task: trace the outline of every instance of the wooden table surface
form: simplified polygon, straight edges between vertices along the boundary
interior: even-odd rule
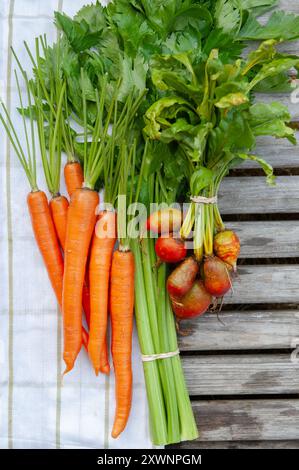
[[[222,185],[220,207],[228,226],[237,231],[243,244],[238,276],[234,284],[234,293],[226,298],[225,306],[219,321],[213,312],[185,325],[192,328],[192,335],[180,338],[180,346],[187,383],[200,432],[200,440],[181,444],[182,448],[299,448],[299,147],[294,147],[288,142],[260,137],[256,154],[264,157],[274,166],[277,177],[277,186],[273,188],[266,186],[264,177],[253,162],[247,162],[231,177],[226,178]],[[291,104],[290,95],[258,95],[257,100],[272,101],[278,99],[289,106],[293,120],[299,120],[299,104]],[[281,0],[278,8],[299,14],[299,0]],[[299,53],[299,41],[283,45],[281,49],[286,52]]]

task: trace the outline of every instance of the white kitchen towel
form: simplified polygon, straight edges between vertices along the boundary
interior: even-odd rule
[[[27,211],[26,198],[30,186],[2,127],[0,131],[0,188],[1,193],[0,210],[1,275],[0,282],[0,448],[21,448],[25,449],[58,448],[152,448],[149,434],[147,401],[137,336],[134,332],[133,360],[134,382],[132,411],[127,429],[118,440],[110,438],[114,412],[114,377],[95,377],[84,350],[81,353],[74,370],[61,381],[63,367],[62,360],[62,322],[41,257],[35,243]],[[88,0],[0,0],[0,95],[10,111],[22,138],[22,122],[16,111],[18,101],[14,77],[15,63],[9,50],[12,44],[26,69],[31,68],[23,43],[25,39],[33,49],[35,36],[46,33],[49,43],[57,37],[53,21],[53,12],[60,9],[72,15]],[[41,189],[45,188],[40,162],[38,166],[38,182]]]

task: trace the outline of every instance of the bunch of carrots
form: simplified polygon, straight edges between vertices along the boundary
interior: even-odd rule
[[[68,123],[66,83],[54,77],[50,85],[51,93],[38,75],[37,86],[33,86],[15,55],[23,79],[25,83],[27,108],[20,87],[19,74],[15,74],[20,103],[20,112],[24,128],[25,148],[22,143],[5,105],[1,102],[0,118],[28,180],[30,187],[27,202],[34,235],[63,317],[65,374],[71,371],[83,344],[88,353],[96,374],[110,372],[109,357],[107,342],[108,311],[111,315],[112,335],[111,346],[116,382],[116,408],[112,436],[116,439],[125,428],[130,414],[132,391],[132,369],[131,362],[134,298],[134,258],[127,239],[120,239],[118,249],[114,250],[117,240],[117,226],[126,222],[118,220],[114,208],[119,191],[127,191],[135,148],[134,143],[128,151],[128,141],[124,145],[124,137],[141,100],[130,97],[125,104],[121,113],[117,113],[117,86],[108,111],[104,109],[104,105],[107,83],[104,83],[100,94],[96,91],[97,120],[92,131],[87,127],[86,96],[82,90],[84,149],[83,167],[74,157]],[[38,152],[40,155],[50,198],[38,187],[36,167]],[[104,180],[106,191],[105,200],[110,203],[110,209],[99,210],[99,193],[94,187],[101,176]],[[60,180],[62,151],[67,149],[68,160],[64,167],[64,177],[69,199],[60,194]],[[37,72],[40,58],[40,41],[36,41],[36,57],[26,48]],[[82,317],[84,310],[89,333],[83,326]],[[115,118],[112,135],[109,130],[109,124]],[[41,47],[46,46],[41,39]]]

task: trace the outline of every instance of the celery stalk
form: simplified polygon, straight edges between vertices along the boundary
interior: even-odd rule
[[[168,438],[166,416],[160,376],[157,361],[152,361],[148,362],[143,362],[143,366],[148,400],[152,440],[155,445],[164,445],[168,443]],[[139,339],[140,346],[142,354],[146,355],[150,355],[155,353],[154,345],[149,318],[149,313],[146,298],[145,280],[144,280],[140,245],[138,240],[131,240],[131,247],[134,254],[136,267],[135,286],[135,313]]]
[[[168,420],[168,439],[169,443],[175,443],[180,441],[180,427],[177,398],[174,385],[175,381],[175,377],[173,371],[172,362],[172,358],[166,358],[158,361],[163,365],[165,371],[166,405]],[[166,281],[166,267],[164,263],[159,267],[158,274],[158,314],[159,330],[161,346],[161,352],[172,352],[169,342],[166,306],[166,297],[167,295],[165,287]]]
[[[158,360],[143,363],[150,415],[150,421],[153,443],[157,445],[165,445],[183,440],[197,439],[198,434],[179,356]],[[142,246],[138,240],[131,240],[132,250],[135,256],[136,268],[136,318],[139,338],[142,354],[149,355],[162,352],[175,351],[178,346],[174,319],[166,287],[166,265],[160,265],[157,275],[152,268],[154,240],[142,239]]]
[[[156,285],[156,277],[153,268],[151,258],[151,244],[153,246],[153,240],[146,238],[142,240],[142,248],[141,248],[143,263],[145,285],[150,322],[152,326],[152,334],[154,339],[155,351],[156,354],[169,351],[168,346],[163,337],[167,333],[165,321],[165,316],[160,310],[160,306],[165,304],[161,298],[154,293],[159,291]],[[175,391],[173,385],[173,377],[171,365],[166,359],[157,360],[160,373],[162,388],[164,397],[167,420],[168,435],[168,439],[167,443],[173,443],[180,441],[179,424]],[[165,291],[165,275],[162,280],[162,291]]]
[[[176,389],[180,420],[181,436],[181,441],[197,439],[199,435],[193,412],[188,392],[186,385],[183,371],[180,357],[179,355],[172,358],[172,363],[175,380],[174,384]],[[176,350],[178,347],[176,331],[174,317],[169,297],[167,293],[166,300],[167,324],[168,336],[171,350]]]

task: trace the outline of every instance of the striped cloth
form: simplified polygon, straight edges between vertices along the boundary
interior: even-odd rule
[[[114,441],[110,436],[114,412],[114,377],[95,377],[84,351],[80,355],[74,371],[62,380],[62,327],[61,318],[39,253],[34,240],[27,211],[26,198],[29,187],[16,156],[1,126],[0,133],[0,245],[1,261],[0,298],[0,448],[152,448],[148,427],[148,414],[144,382],[137,337],[135,332],[133,344],[134,387],[132,412],[127,429],[119,439]],[[16,111],[17,99],[14,77],[15,64],[9,50],[12,44],[26,67],[31,67],[24,51],[23,40],[27,41],[33,49],[35,36],[46,33],[49,42],[55,39],[56,33],[53,23],[53,11],[62,9],[72,16],[87,0],[0,0],[0,95],[11,111],[15,123],[21,130],[21,120]],[[38,181],[41,188],[45,188],[40,162],[38,166]]]

